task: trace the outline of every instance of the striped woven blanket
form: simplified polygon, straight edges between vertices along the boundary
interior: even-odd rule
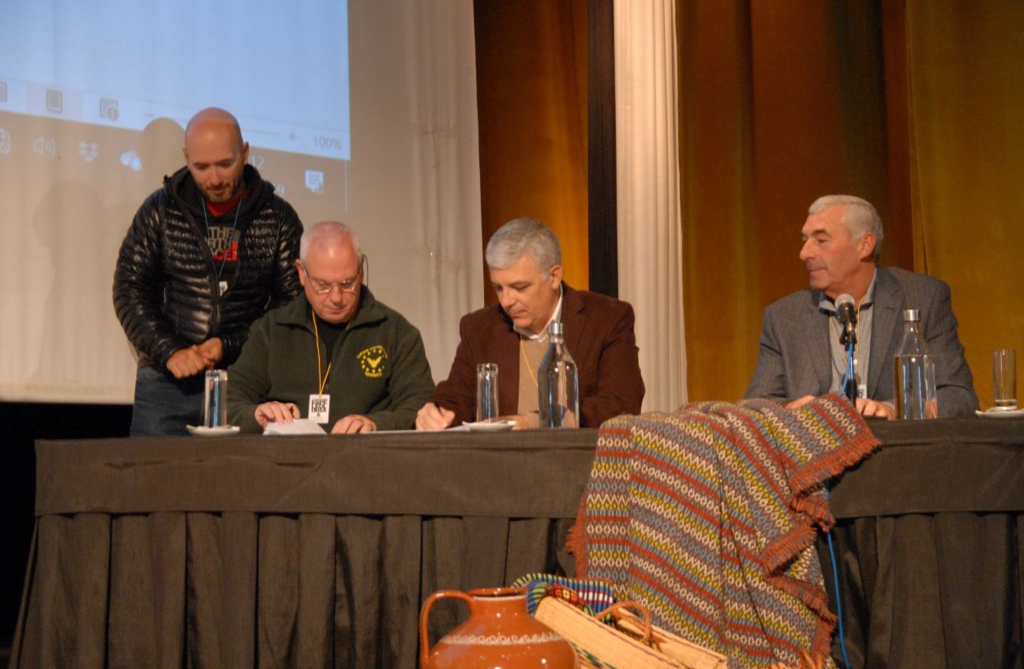
[[[868,456],[879,444],[855,409],[844,399],[830,394],[793,411],[763,399],[734,404],[708,402],[689,404],[676,412],[617,417],[602,424],[593,467],[570,543],[577,562],[577,577],[611,581],[617,600],[636,600],[648,607],[656,624],[727,656],[731,669],[768,667],[777,662],[798,666],[801,650],[827,660],[835,616],[828,611],[820,564],[814,549],[815,532],[833,525],[823,483]]]

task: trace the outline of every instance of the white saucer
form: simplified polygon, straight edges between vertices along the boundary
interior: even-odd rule
[[[1024,418],[1024,409],[997,409],[991,408],[985,411],[976,410],[976,415],[985,418],[1001,418],[1005,419],[1018,418]]]
[[[463,423],[464,427],[471,431],[486,431],[490,432],[507,431],[512,430],[515,424],[515,420],[499,420],[497,421],[484,421]]]
[[[237,434],[240,430],[240,426],[222,426],[214,427],[196,426],[188,425],[187,428],[190,434],[194,436],[212,437],[217,436],[223,436]]]

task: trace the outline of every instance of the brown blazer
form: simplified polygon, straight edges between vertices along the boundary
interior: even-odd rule
[[[566,344],[578,368],[582,426],[597,426],[609,418],[625,413],[635,414],[640,412],[645,389],[640,370],[634,332],[634,313],[630,304],[604,295],[575,290],[564,283],[561,320],[564,324]],[[475,420],[476,364],[486,362],[498,363],[499,368],[499,408],[501,415],[517,414],[520,353],[519,338],[510,319],[497,304],[463,316],[460,323],[460,342],[448,378],[439,384],[430,401],[455,412],[455,424]]]

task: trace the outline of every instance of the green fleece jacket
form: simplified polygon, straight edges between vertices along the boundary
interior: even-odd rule
[[[412,428],[417,412],[435,389],[420,332],[397,312],[376,300],[368,288],[363,287],[356,316],[335,342],[331,356],[331,367],[324,393],[330,395],[329,423],[323,426],[328,432],[339,419],[352,414],[366,415],[382,430]],[[243,432],[262,431],[254,416],[255,407],[267,401],[292,402],[299,407],[302,417],[308,417],[309,396],[316,393],[318,384],[317,351],[310,306],[305,294],[301,294],[291,302],[268,313],[252,325],[248,338],[237,361],[229,367],[228,408],[230,424],[241,426]],[[327,362],[322,360],[322,369],[326,370]]]

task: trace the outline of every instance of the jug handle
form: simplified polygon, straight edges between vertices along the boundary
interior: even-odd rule
[[[425,602],[421,611],[420,620],[420,640],[421,668],[426,669],[429,654],[427,626],[428,624],[429,610],[436,601],[447,598],[453,598],[460,599],[466,602],[471,616],[474,614],[474,601],[471,596],[463,592],[455,590],[445,590],[436,592],[429,596]]]

